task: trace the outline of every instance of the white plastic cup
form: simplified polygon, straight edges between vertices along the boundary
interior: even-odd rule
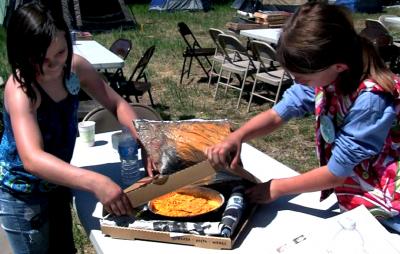
[[[111,135],[112,147],[117,150],[118,150],[118,147],[120,139],[122,135],[122,132],[118,132],[114,133]]]
[[[78,128],[81,142],[88,146],[93,146],[95,142],[95,124],[97,124],[93,121],[85,121],[78,123]]]

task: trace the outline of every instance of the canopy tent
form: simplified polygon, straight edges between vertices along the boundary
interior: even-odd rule
[[[231,7],[238,10],[246,12],[250,12],[252,13],[260,9],[261,7],[261,0],[236,0],[232,3]]]
[[[243,11],[248,12],[254,12],[259,10],[270,11],[283,11],[294,12],[298,7],[299,6],[309,1],[305,0],[235,0],[232,5],[233,8]]]
[[[57,0],[61,1],[63,14],[65,19],[71,28],[83,31],[102,31],[121,28],[128,29],[136,27],[137,23],[132,12],[126,5],[123,0]],[[55,0],[47,0],[51,2]]]
[[[235,0],[232,5],[233,8],[243,11],[248,12],[254,12],[258,10],[283,11],[294,12],[299,6],[308,2],[308,0]],[[345,6],[354,12],[359,12],[374,13],[382,11],[384,1],[370,0],[338,0],[332,1],[326,0],[326,2],[331,2],[336,4]]]
[[[36,0],[41,2],[64,17],[70,29],[85,31],[102,31],[121,28],[125,29],[134,28],[137,24],[133,14],[129,8],[125,4],[123,0]],[[12,12],[25,2],[30,2],[35,0],[7,0],[9,3],[6,12],[4,25],[7,26],[8,20]]]
[[[336,0],[335,4],[340,5],[346,6],[348,8],[352,11],[355,12],[370,13],[374,13],[381,12],[383,8],[383,1],[369,0]]]
[[[3,0],[5,1],[0,1],[0,24],[6,27],[10,18],[12,11],[14,10],[20,5],[24,3],[24,0]]]
[[[6,11],[8,4],[8,0],[3,0],[5,1],[1,1],[0,4],[0,25],[2,25],[4,21],[6,15]]]
[[[207,11],[210,9],[211,3],[210,5],[210,0],[152,0],[149,7],[149,10],[164,11],[177,11],[181,10],[194,11]]]

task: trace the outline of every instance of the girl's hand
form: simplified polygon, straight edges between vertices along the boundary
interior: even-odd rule
[[[151,158],[147,153],[145,149],[142,146],[141,152],[143,163],[144,166],[146,170],[149,177],[153,177],[154,175],[154,173],[153,173],[156,169],[154,162]]]
[[[120,186],[107,177],[103,176],[105,177],[99,178],[95,186],[94,194],[103,205],[107,212],[114,214],[119,215],[133,214],[133,209],[126,194],[123,191]]]
[[[234,169],[233,170],[237,169],[239,164],[241,164],[240,159],[241,143],[241,139],[236,139],[232,137],[229,137],[221,143],[217,144],[206,149],[205,153],[209,161],[214,168]]]
[[[248,189],[247,189],[245,193],[248,198],[249,202],[254,203],[269,203],[275,200],[280,196],[275,193],[275,192],[272,187],[272,181],[274,180],[270,180],[270,181],[263,183],[256,184],[256,185]]]
[[[144,165],[146,170],[149,177],[153,177],[154,175],[153,171],[154,173],[156,170],[156,166],[154,162],[150,156],[148,154],[142,142],[137,137],[137,142],[139,145],[141,149],[141,157],[143,161],[143,165]]]

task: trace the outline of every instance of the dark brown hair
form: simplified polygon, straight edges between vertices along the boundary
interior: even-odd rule
[[[370,78],[374,80],[388,91],[392,91],[394,86],[393,75],[386,66],[374,47],[370,41],[358,35],[354,28],[351,15],[349,11],[343,7],[324,3],[307,3],[302,6],[293,14],[284,27],[278,43],[277,56],[283,67],[290,72],[294,72],[306,74],[321,71],[336,63],[346,64],[349,69],[341,73],[339,87],[342,93],[348,94],[356,90],[360,82],[366,78]]]
[[[43,74],[43,64],[46,54],[48,48],[55,37],[57,32],[64,31],[68,49],[68,54],[65,68],[64,69],[64,80],[69,77],[71,68],[72,56],[72,44],[68,27],[63,19],[57,15],[52,15],[51,11],[41,4],[37,2],[33,2],[24,5],[17,9],[13,14],[8,25],[7,32],[7,48],[8,58],[14,78],[19,82],[29,98],[33,101],[37,100],[32,86],[36,81],[36,65],[40,66],[40,70]]]

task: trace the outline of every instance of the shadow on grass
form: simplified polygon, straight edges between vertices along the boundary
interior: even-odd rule
[[[165,105],[159,104],[155,104],[153,108],[159,113],[163,121],[164,120],[171,120],[171,114],[166,112],[170,109],[170,107]]]
[[[195,115],[181,115],[177,118],[180,120],[187,120],[192,119],[196,117]]]

